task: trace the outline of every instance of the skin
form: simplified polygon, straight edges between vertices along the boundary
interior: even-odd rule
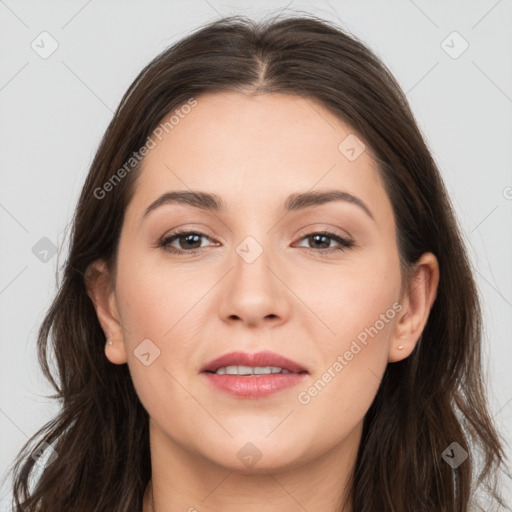
[[[428,252],[421,257],[403,294],[393,210],[367,150],[351,162],[338,149],[338,144],[355,131],[312,100],[276,94],[250,96],[239,93],[218,93],[197,97],[198,104],[146,157],[122,228],[115,276],[109,275],[101,260],[92,265],[89,293],[107,338],[114,343],[105,347],[105,356],[114,364],[128,364],[137,394],[150,416],[152,479],[145,493],[143,512],[208,511],[335,511],[355,461],[364,417],[376,393],[387,364],[409,357],[425,325],[437,290],[439,271],[436,257]],[[259,400],[232,397],[211,388],[199,374],[204,363],[233,350],[253,352],[268,349],[300,362],[310,372],[300,385]],[[364,329],[371,326],[397,302],[403,307],[308,404],[299,403],[297,395],[317,382]],[[207,212],[184,204],[167,204],[156,209],[141,221],[145,209],[164,192],[195,189],[220,195],[227,205],[224,212]],[[282,206],[290,193],[332,189],[344,190],[364,201],[374,219],[357,206],[340,200],[285,214]],[[176,255],[158,246],[158,241],[178,227],[206,234],[196,245],[175,239],[171,246],[184,252]],[[254,262],[248,264],[235,250],[247,236],[252,236],[264,250]],[[356,246],[342,250],[333,238],[318,242],[305,236],[325,229],[353,239]],[[145,338],[159,348],[161,355],[146,367],[133,352]],[[237,452],[250,441],[261,452],[261,459],[250,468],[237,457]],[[204,252],[190,254],[191,249],[201,246]],[[323,247],[331,247],[331,253],[319,254]]]

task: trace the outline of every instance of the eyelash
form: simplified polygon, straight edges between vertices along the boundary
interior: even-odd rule
[[[164,250],[174,254],[195,254],[203,252],[206,247],[188,250],[177,249],[168,245],[173,241],[184,235],[196,235],[210,239],[206,234],[197,231],[181,230],[164,237],[159,241],[158,246]],[[322,255],[332,254],[334,252],[345,250],[355,246],[355,242],[353,240],[342,237],[333,232],[325,231],[317,231],[306,234],[299,239],[303,240],[310,237],[318,235],[327,237],[339,243],[340,247],[316,250],[313,248],[308,248],[311,250]]]

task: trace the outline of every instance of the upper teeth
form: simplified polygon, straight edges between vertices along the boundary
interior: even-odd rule
[[[239,366],[228,366],[219,368],[213,373],[220,374],[243,375],[261,375],[265,374],[286,373],[294,373],[279,367],[271,366],[261,367]]]

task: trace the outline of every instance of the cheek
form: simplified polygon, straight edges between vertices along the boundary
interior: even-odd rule
[[[154,338],[156,343],[160,343],[169,337],[173,328],[187,313],[199,299],[202,292],[196,281],[191,285],[194,279],[193,275],[188,273],[186,269],[177,269],[161,263],[163,259],[146,256],[138,258],[132,255],[118,261],[117,290],[120,313],[128,340],[130,344],[139,342],[145,338]]]
[[[194,351],[194,342],[199,339],[204,325],[200,322],[201,308],[198,302],[212,284],[206,279],[200,279],[190,271],[171,267],[164,259],[151,258],[147,255],[138,258],[136,250],[125,249],[118,261],[117,282],[117,294],[118,307],[123,327],[128,364],[134,385],[143,404],[150,410],[160,407],[176,394],[186,401],[187,396],[181,397],[181,388],[173,378],[183,371],[183,363],[189,360]]]
[[[399,300],[401,279],[398,255],[391,250],[387,253],[381,252],[372,254],[369,250],[365,255],[350,257],[345,264],[338,267],[328,266],[319,273],[317,268],[307,279],[301,276],[300,281],[304,287],[302,293],[307,299],[307,303],[311,310],[321,322],[322,344],[329,354],[332,350],[341,350],[347,342],[378,322],[377,329],[387,335],[389,330],[389,320],[397,316],[392,304]],[[312,340],[319,337],[312,332]],[[385,326],[380,319],[384,315]]]
[[[180,311],[184,301],[176,293],[173,282],[168,279],[163,279],[160,270],[143,262],[135,264],[127,258],[123,261],[119,261],[117,293],[121,320],[123,324],[125,349],[127,357],[127,363],[135,390],[143,406],[153,417],[159,411],[167,411],[171,406],[177,386],[172,376],[175,372],[170,362],[186,360],[187,356],[181,343],[177,343],[172,349],[172,358],[166,340],[171,340],[175,332],[174,326],[185,313]]]
[[[336,323],[337,332],[329,343],[319,344],[322,363],[315,367],[315,371],[306,386],[298,390],[297,397],[298,409],[312,432],[322,430],[322,443],[326,448],[339,439],[341,434],[345,435],[350,432],[362,421],[372,403],[379,388],[381,380],[388,363],[388,350],[390,338],[395,322],[396,310],[391,303],[382,308],[355,310],[349,321]]]
[[[369,258],[365,261],[360,260],[351,268],[344,268],[330,274],[310,287],[310,295],[317,315],[323,322],[322,336],[310,329],[310,336],[315,342],[319,357],[310,385],[300,390],[297,397],[298,403],[314,417],[322,417],[326,410],[333,421],[325,427],[334,435],[337,428],[350,428],[363,418],[375,396],[388,361],[389,346],[398,314],[401,309],[399,300],[401,277],[397,258],[392,252],[387,257]]]

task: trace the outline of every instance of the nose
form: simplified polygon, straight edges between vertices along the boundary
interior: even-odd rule
[[[265,250],[253,261],[249,258],[245,258],[242,252],[236,253],[232,261],[234,266],[225,279],[224,285],[220,291],[221,297],[219,308],[219,314],[223,321],[230,323],[237,323],[254,328],[268,326],[274,327],[287,321],[290,315],[291,307],[290,301],[292,296],[286,284],[286,275],[283,279],[284,271],[279,270],[283,267],[277,263],[277,259],[270,257],[269,251]]]

